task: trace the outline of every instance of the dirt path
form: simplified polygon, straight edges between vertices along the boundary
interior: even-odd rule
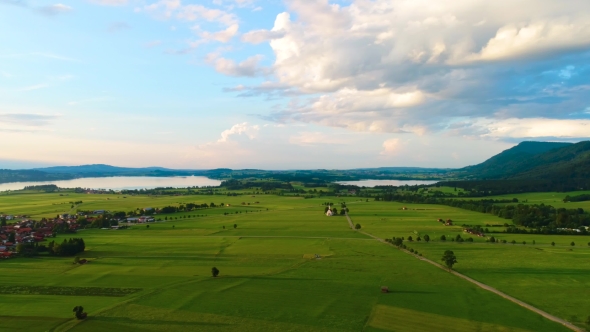
[[[552,315],[544,311],[526,303],[504,293],[486,284],[477,281],[467,276],[453,270],[451,270],[450,273],[476,285],[481,288],[496,294],[531,311],[532,311],[548,319],[563,325],[572,330],[578,332],[584,332],[584,330],[562,319]],[[404,252],[430,264],[447,271],[447,268],[433,261],[405,250],[401,249]],[[347,213],[346,215],[350,228],[358,232],[371,237],[381,242],[391,246],[393,245],[380,238],[368,233],[354,229],[353,224]]]

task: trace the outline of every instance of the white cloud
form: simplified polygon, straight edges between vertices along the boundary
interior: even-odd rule
[[[233,60],[222,57],[215,53],[207,55],[206,62],[214,66],[215,70],[226,75],[239,77],[241,76],[252,77],[268,73],[268,69],[260,66],[259,63],[262,59],[261,55],[252,56],[239,63]]]
[[[541,138],[550,137],[561,138],[590,137],[590,120],[578,120],[556,119],[536,118],[522,119],[511,118],[500,120],[478,119],[473,122],[474,126],[482,128],[485,132],[482,137],[500,138]]]
[[[469,60],[501,60],[539,54],[561,50],[573,49],[588,46],[590,43],[590,14],[585,14],[575,18],[562,18],[551,20],[542,20],[529,23],[525,25],[521,24],[511,24],[504,26],[499,29],[494,37],[490,39],[480,52],[468,57]]]
[[[389,156],[394,155],[398,153],[401,145],[400,140],[397,138],[393,138],[387,140],[383,142],[383,149],[380,153],[380,155]]]
[[[73,8],[69,6],[62,4],[54,4],[52,5],[51,5],[40,7],[36,10],[40,13],[49,16],[54,16],[72,11]]]
[[[209,8],[201,5],[196,5],[190,4],[192,5],[178,6],[177,17],[182,20],[188,21],[205,20],[209,22],[216,22],[222,24],[226,26],[230,26],[234,25],[238,23],[237,17],[233,14],[222,10]]]
[[[91,2],[101,5],[112,6],[120,6],[125,5],[130,1],[128,0],[91,0]]]
[[[221,133],[221,138],[216,142],[220,143],[227,142],[231,136],[236,135],[240,135],[244,134],[250,139],[254,139],[258,133],[260,127],[257,125],[250,125],[246,122],[242,122],[244,123],[237,124],[233,126],[229,129],[225,130]]]
[[[239,24],[232,24],[224,30],[219,31],[215,32],[211,32],[205,31],[199,32],[199,35],[206,40],[214,40],[219,42],[226,43],[232,39],[237,33],[239,28]]]
[[[322,0],[289,0],[286,12],[277,14],[273,28],[253,30],[242,35],[241,41],[254,44],[268,42],[274,53],[274,64],[267,74],[274,74],[272,81],[259,86],[242,86],[225,91],[239,91],[241,96],[253,96],[262,94],[286,96],[285,91],[298,96],[282,109],[267,117],[279,122],[298,121],[358,131],[383,132],[409,132],[421,135],[442,130],[457,131],[449,127],[460,119],[528,118],[532,117],[565,118],[590,104],[590,97],[584,87],[590,82],[571,79],[582,75],[590,58],[590,3],[574,0],[554,1],[521,0],[517,6],[511,1],[462,0],[446,2],[419,1],[355,0],[338,4]],[[215,63],[219,72],[237,77],[237,63],[230,61]],[[539,73],[555,72],[554,76],[545,75],[540,81]],[[253,76],[252,61],[246,72]],[[572,86],[563,85],[562,80],[569,80]],[[565,60],[555,61],[562,54]]]
[[[241,40],[245,42],[253,44],[257,44],[279,38],[281,38],[286,34],[282,31],[271,31],[261,29],[263,30],[256,30],[250,31],[242,35]]]

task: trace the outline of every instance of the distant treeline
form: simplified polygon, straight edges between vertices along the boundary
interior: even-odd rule
[[[575,202],[586,201],[590,200],[590,194],[584,194],[580,195],[572,196],[567,195],[564,199],[563,201],[566,202]]]
[[[590,215],[580,208],[576,209],[555,208],[551,206],[542,204],[538,205],[531,205],[519,204],[515,205],[509,203],[518,203],[518,199],[493,199],[471,200],[463,200],[431,197],[419,195],[395,194],[391,193],[376,197],[377,200],[394,201],[405,203],[430,204],[439,204],[484,213],[488,213],[506,219],[512,220],[514,224],[530,228],[537,229],[539,232],[547,234],[569,232],[563,229],[579,229],[583,226],[590,226]]]
[[[44,181],[65,180],[72,179],[76,177],[75,175],[71,174],[53,174],[35,170],[16,170],[0,169],[0,183],[18,182],[37,181]]]
[[[52,184],[47,184],[49,185],[38,185],[26,186],[25,185],[24,190],[42,190],[48,192],[52,192],[57,190],[60,188],[56,185]]]
[[[587,178],[583,179],[560,178],[556,179],[528,180],[481,180],[459,181],[443,181],[436,184],[438,185],[459,188],[471,192],[470,197],[482,197],[494,195],[498,195],[531,192],[544,192],[555,191],[562,192],[582,190],[590,188],[590,179]]]
[[[263,181],[245,180],[241,180],[232,179],[228,180],[222,181],[221,186],[226,188],[230,190],[236,190],[254,188],[260,188],[261,191],[270,191],[278,189],[293,190],[293,186],[288,182],[270,181]]]

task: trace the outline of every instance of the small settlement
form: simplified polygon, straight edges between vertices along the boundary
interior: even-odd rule
[[[71,234],[76,233],[79,229],[87,227],[92,227],[104,229],[119,229],[121,224],[130,224],[154,222],[157,220],[151,215],[146,216],[126,217],[123,215],[103,217],[109,211],[103,210],[96,210],[92,211],[80,212],[74,214],[62,213],[53,218],[43,218],[39,220],[34,220],[26,215],[14,215],[0,214],[0,219],[3,223],[0,227],[0,259],[4,259],[12,257],[16,254],[18,244],[32,244],[47,241],[47,238],[51,238],[55,237],[57,233],[67,233]],[[152,213],[158,213],[160,209],[145,208],[143,212]]]

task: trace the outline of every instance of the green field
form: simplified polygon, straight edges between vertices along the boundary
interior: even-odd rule
[[[9,259],[0,263],[0,331],[379,331],[566,331],[566,328],[388,245],[349,229],[345,217],[324,217],[322,203],[336,198],[307,199],[269,195],[243,196],[167,196],[69,195],[31,193],[24,195],[0,195],[0,212],[11,214],[28,214],[36,218],[54,216],[58,213],[73,212],[68,202],[83,200],[78,209],[130,210],[190,202],[225,203],[232,206],[174,214],[166,217],[192,216],[120,230],[81,229],[76,236],[85,238],[87,250],[80,256],[91,260],[87,265],[74,265],[71,258],[47,257]],[[438,261],[444,250],[453,249],[458,258],[457,270],[560,317],[570,320],[581,326],[590,312],[583,296],[590,285],[589,249],[580,245],[569,251],[568,243],[588,238],[560,236],[512,235],[519,241],[536,239],[536,245],[489,244],[480,240],[471,244],[450,242],[406,243],[430,258]],[[428,233],[433,238],[441,234],[453,235],[461,231],[461,227],[444,227],[435,218],[452,218],[458,225],[464,221],[471,224],[504,221],[493,216],[441,206],[415,205],[401,211],[402,204],[347,199],[353,221],[362,224],[363,230],[380,237],[405,236]],[[74,320],[71,309],[81,304],[90,316],[84,321]],[[212,278],[210,271],[214,265],[221,271],[219,278]],[[380,286],[388,286],[391,293],[381,294]],[[553,240],[559,244],[555,248],[546,244]]]

